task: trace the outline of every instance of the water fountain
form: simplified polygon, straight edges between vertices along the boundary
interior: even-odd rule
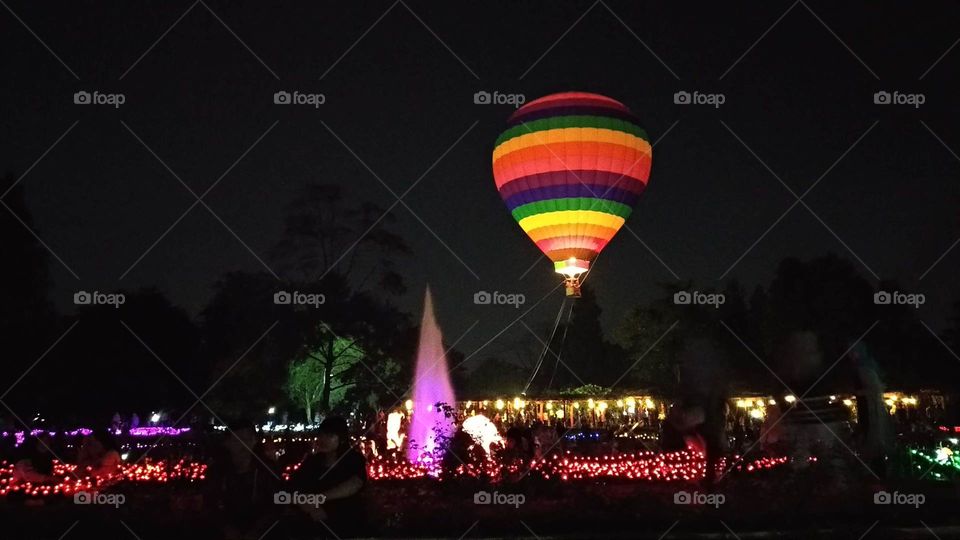
[[[423,315],[421,325],[415,370],[414,374],[412,416],[407,436],[408,442],[407,458],[412,462],[438,462],[444,450],[443,444],[454,432],[454,419],[445,413],[443,406],[453,406],[455,401],[443,345],[441,332],[436,321],[431,293],[428,286],[425,294]]]

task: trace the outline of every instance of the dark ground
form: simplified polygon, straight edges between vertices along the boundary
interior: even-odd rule
[[[707,491],[695,484],[637,482],[536,483],[498,488],[463,481],[440,484],[431,481],[375,482],[367,488],[368,515],[366,536],[404,538],[814,538],[960,538],[960,487],[955,483],[905,480],[885,483],[859,478],[843,482],[822,472],[794,474],[785,469],[727,478],[713,492],[725,494],[726,502],[719,508],[673,504],[675,491]],[[0,502],[0,519],[5,524],[3,538],[55,539],[76,537],[131,538],[219,538],[217,511],[202,507],[196,486],[139,486],[127,493],[127,503],[119,509],[73,505],[71,499],[51,500],[39,508],[14,499]],[[527,501],[521,507],[473,505],[473,493],[478,489],[524,492]],[[925,494],[926,500],[922,507],[874,505],[873,492],[880,490]],[[276,515],[266,515],[251,538],[292,538]],[[335,537],[318,525],[313,537]]]

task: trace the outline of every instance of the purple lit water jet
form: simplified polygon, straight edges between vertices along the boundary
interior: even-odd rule
[[[412,462],[425,461],[437,462],[444,452],[443,441],[448,440],[454,430],[454,422],[439,405],[453,405],[455,400],[442,341],[442,335],[436,320],[429,286],[425,294],[424,307],[414,376],[412,414],[408,436],[407,458]]]

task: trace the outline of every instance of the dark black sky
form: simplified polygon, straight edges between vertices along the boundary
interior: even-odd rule
[[[73,291],[156,285],[194,313],[204,304],[217,277],[226,271],[264,268],[243,244],[272,267],[266,253],[280,235],[285,206],[309,182],[340,182],[357,196],[390,207],[395,197],[335,137],[339,138],[396,193],[402,193],[449,150],[395,209],[399,228],[416,253],[402,264],[411,289],[401,304],[417,312],[425,283],[435,288],[440,322],[451,342],[478,321],[458,346],[469,355],[522,313],[509,307],[474,306],[471,295],[479,289],[525,293],[529,306],[547,296],[524,320],[536,329],[553,316],[561,298],[551,266],[511,219],[493,185],[489,153],[512,107],[472,103],[478,89],[537,96],[570,89],[604,93],[629,105],[656,141],[650,184],[632,218],[603,255],[591,276],[610,330],[630,306],[649,299],[660,282],[679,277],[711,286],[726,272],[749,286],[770,281],[778,261],[787,255],[808,258],[832,251],[856,262],[866,277],[894,278],[928,296],[920,316],[940,328],[950,302],[960,296],[955,278],[960,249],[953,250],[919,280],[959,237],[958,87],[960,6],[955,4],[791,2],[719,3],[564,2],[252,3],[126,2],[53,4],[15,1],[0,11],[0,54],[3,60],[1,169],[22,174],[37,233],[72,272],[52,258],[53,300],[66,310]],[[120,277],[196,200],[124,126],[124,122],[198,195],[229,171],[204,200],[216,215],[197,204],[121,281]],[[319,109],[273,105],[277,90],[325,93],[327,100]],[[127,102],[118,109],[73,104],[74,91],[123,92]],[[673,104],[677,90],[724,93],[727,102],[720,109]],[[878,90],[925,94],[926,103],[920,107],[873,104]],[[805,199],[746,252],[796,200],[752,152],[799,195],[828,171]],[[528,331],[517,323],[483,351],[494,354]],[[76,126],[30,169],[72,124]]]

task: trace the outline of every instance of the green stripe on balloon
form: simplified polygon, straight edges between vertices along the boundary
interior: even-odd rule
[[[595,116],[557,116],[524,123],[513,127],[503,132],[496,140],[495,147],[511,139],[528,133],[553,129],[572,128],[598,128],[619,131],[634,135],[649,142],[648,134],[643,129],[636,125],[621,119],[615,118]]]
[[[626,219],[632,211],[631,207],[618,202],[603,199],[589,198],[559,198],[535,202],[519,206],[512,211],[513,218],[518,221],[531,216],[545,213],[561,211],[592,211],[615,215]]]

